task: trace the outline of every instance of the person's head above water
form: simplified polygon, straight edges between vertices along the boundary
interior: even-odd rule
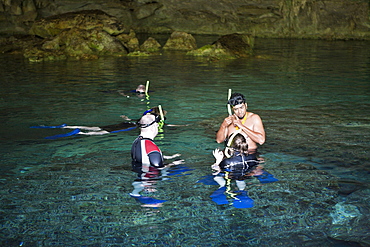
[[[140,120],[139,119],[138,124],[140,128],[140,136],[144,137],[145,138],[154,139],[158,133],[158,128],[159,124],[158,124],[160,120],[160,116],[158,116],[151,114],[147,114],[143,116],[142,116]]]
[[[237,93],[233,93],[228,101],[228,105],[229,104],[234,107],[235,106],[237,105],[246,103],[245,96],[243,94]]]
[[[234,151],[236,151],[247,154],[248,152],[248,144],[245,137],[241,134],[239,133],[235,135],[232,141],[231,146]]]
[[[230,98],[228,102],[229,105],[231,105],[235,115],[240,119],[242,119],[246,116],[247,110],[247,104],[244,95],[239,93],[233,93]]]
[[[143,85],[138,85],[135,91],[138,93],[145,93],[146,89],[147,88]]]
[[[160,116],[159,115],[151,114],[146,114],[142,116],[138,122],[139,127],[142,129],[148,128],[152,126],[156,123],[158,124],[160,120]]]

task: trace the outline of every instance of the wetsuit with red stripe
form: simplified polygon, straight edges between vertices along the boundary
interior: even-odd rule
[[[159,168],[163,168],[164,166],[162,153],[156,144],[152,140],[148,138],[144,138],[140,135],[132,144],[131,154],[132,160],[132,165],[133,171],[137,172],[140,178],[145,179],[154,178],[160,176],[160,172]]]

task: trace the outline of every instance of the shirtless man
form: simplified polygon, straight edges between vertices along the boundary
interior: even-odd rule
[[[247,140],[248,146],[248,150],[251,152],[257,150],[257,144],[262,145],[265,141],[265,133],[262,121],[259,115],[247,111],[247,104],[244,95],[237,93],[233,93],[230,98],[228,102],[232,107],[234,114],[224,119],[217,133],[216,138],[217,143],[221,143],[227,140],[235,131],[240,130]]]

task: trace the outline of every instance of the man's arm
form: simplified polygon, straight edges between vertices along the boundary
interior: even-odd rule
[[[265,133],[262,121],[260,117],[256,114],[253,114],[253,130],[249,128],[248,128],[244,125],[241,122],[236,116],[233,123],[240,128],[243,132],[245,132],[252,141],[261,145],[264,144],[265,140]]]
[[[163,168],[164,166],[162,157],[161,153],[157,151],[154,151],[148,154],[150,163],[151,165],[159,169],[159,168]]]
[[[224,142],[228,135],[228,127],[232,122],[232,116],[228,116],[230,117],[225,118],[218,131],[216,135],[216,141],[217,143],[221,143]]]

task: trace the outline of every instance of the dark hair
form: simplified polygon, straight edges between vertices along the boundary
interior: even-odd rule
[[[245,103],[246,102],[245,97],[243,94],[237,93],[233,93],[228,101],[228,104],[232,105],[233,106],[234,106]]]
[[[247,153],[248,151],[248,144],[245,137],[241,134],[239,133],[235,135],[231,144],[231,146],[234,150],[235,151],[240,151],[242,153]]]

